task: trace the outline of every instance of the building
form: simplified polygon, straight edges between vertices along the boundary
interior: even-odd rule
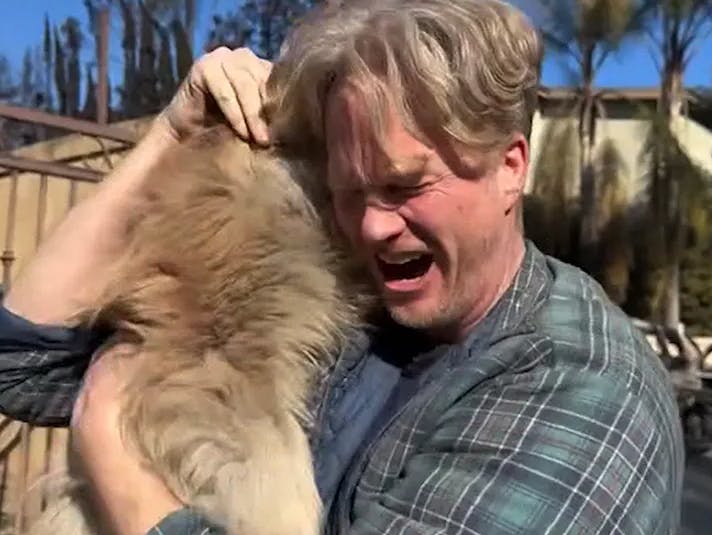
[[[625,163],[625,173],[629,180],[629,194],[631,202],[638,200],[646,188],[645,166],[641,158],[651,123],[645,116],[654,113],[659,97],[659,88],[602,88],[596,90],[601,105],[597,110],[599,116],[596,121],[595,132],[596,147],[600,147],[602,141],[609,137],[616,143]],[[683,148],[691,159],[712,174],[712,92],[706,95],[701,91],[687,91],[684,115],[674,126],[674,130]],[[554,119],[576,119],[573,107],[578,93],[574,88],[544,88],[540,91],[539,108],[534,120],[532,135],[532,171],[535,170],[541,148],[547,141],[544,137],[547,125]],[[527,188],[530,192],[534,184],[530,178]],[[578,184],[574,184],[571,191],[578,192]]]

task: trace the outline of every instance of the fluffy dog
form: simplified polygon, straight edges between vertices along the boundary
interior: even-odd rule
[[[87,312],[92,325],[108,325],[150,357],[125,391],[121,432],[182,502],[197,508],[234,535],[315,535],[320,529],[320,502],[314,481],[308,438],[311,400],[321,380],[350,333],[362,320],[365,303],[352,296],[366,295],[357,275],[360,268],[351,262],[329,229],[326,186],[319,170],[281,157],[276,151],[254,150],[220,126],[170,153],[155,169],[145,209],[132,227],[130,244],[99,307]],[[99,529],[87,506],[81,481],[76,475],[29,531],[37,535],[96,535]]]

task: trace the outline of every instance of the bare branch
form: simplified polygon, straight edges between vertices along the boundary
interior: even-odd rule
[[[689,48],[692,43],[696,40],[704,39],[704,36],[709,35],[709,28],[706,34],[702,32],[703,27],[711,22],[709,19],[710,14],[701,6],[698,11],[694,12],[689,18],[686,28],[683,30],[681,38],[681,47],[685,50]]]
[[[594,63],[594,68],[593,66],[594,73],[596,73],[614,50],[613,46],[602,44],[600,53],[598,57]]]
[[[649,53],[654,64],[658,74],[662,74],[662,64],[660,60],[660,51],[656,48],[649,44],[646,48]]]
[[[697,55],[699,48],[706,39],[712,35],[712,26],[711,24],[709,28],[699,36],[698,36],[696,40],[698,45],[693,46],[693,42],[689,44],[690,52],[688,55],[688,60]]]
[[[563,40],[554,34],[545,30],[542,30],[542,35],[547,42],[552,45],[561,52],[566,53],[572,57],[579,62],[581,61],[581,57],[580,53],[576,49],[572,48],[570,43]]]
[[[654,32],[652,27],[646,26],[643,31],[648,35],[648,38],[656,45],[659,50],[662,50],[664,46],[663,39],[656,36]]]

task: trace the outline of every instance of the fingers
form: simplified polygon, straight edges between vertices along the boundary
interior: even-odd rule
[[[264,86],[272,68],[271,63],[257,57],[247,48],[232,50],[222,47],[210,53],[200,60],[196,68],[205,90],[213,96],[221,111],[240,137],[247,140],[252,139],[261,144],[269,144],[267,124],[260,116],[264,95]]]
[[[267,128],[266,122],[260,117],[263,101],[262,81],[251,71],[246,68],[230,63],[223,63],[221,66],[227,78],[230,82],[240,104],[243,117],[252,136],[258,143],[265,144],[269,143]]]
[[[273,66],[272,62],[265,60],[259,59],[259,67],[261,70],[262,80],[259,87],[260,91],[260,95],[263,102],[266,100],[266,89],[267,81],[272,72]]]
[[[214,68],[205,72],[204,81],[207,90],[213,97],[225,117],[240,137],[246,140],[250,139],[250,136],[241,107],[232,85],[219,66],[216,73]]]

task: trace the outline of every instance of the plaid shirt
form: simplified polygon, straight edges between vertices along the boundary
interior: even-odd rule
[[[323,398],[320,423],[313,439],[317,478],[329,512],[324,526],[327,534],[554,534],[565,533],[674,534],[678,530],[684,459],[683,442],[674,392],[662,364],[626,316],[608,301],[600,287],[581,271],[541,254],[528,242],[526,258],[512,286],[488,316],[462,344],[430,347],[400,368],[389,364],[379,372],[376,364],[404,362],[417,334],[404,338],[398,330],[369,342],[339,360]],[[72,399],[78,382],[67,379],[77,373],[76,360],[55,349],[29,348],[5,353],[0,360],[0,409],[10,414],[57,422],[67,420],[68,406],[60,410],[58,401]],[[223,533],[187,508],[166,517],[149,535],[207,535]],[[31,377],[67,363],[54,389]],[[384,391],[375,396],[372,384],[379,377]],[[41,396],[51,402],[40,411],[35,408]]]

